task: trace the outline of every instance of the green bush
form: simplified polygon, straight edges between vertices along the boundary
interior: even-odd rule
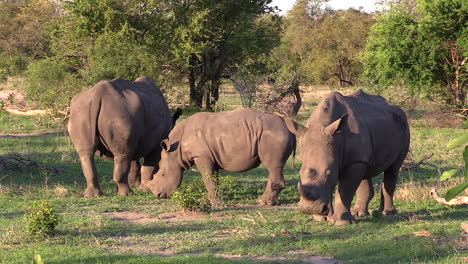
[[[43,108],[52,110],[56,115],[59,110],[64,110],[69,104],[72,97],[82,90],[84,84],[83,80],[78,78],[75,73],[73,73],[69,67],[62,63],[54,61],[50,59],[46,59],[32,62],[28,68],[26,73],[27,77],[25,90],[27,98],[36,103]]]
[[[464,150],[462,155],[464,163],[464,174],[465,182],[458,185],[448,190],[445,196],[446,201],[450,201],[463,191],[468,188],[468,132],[464,132],[466,133],[452,140],[447,144],[446,149],[449,150],[456,148],[460,146],[464,146]],[[445,180],[452,177],[458,173],[462,169],[453,169],[446,171],[441,175],[440,180]]]
[[[87,68],[83,70],[83,75],[90,85],[102,80],[107,80],[119,77],[129,80],[134,80],[139,77],[144,75],[149,76],[157,80],[159,71],[157,67],[159,65],[154,54],[150,51],[148,47],[139,44],[116,33],[109,33],[98,36],[94,46],[88,50],[89,64]]]
[[[211,210],[211,203],[207,198],[207,194],[205,186],[203,182],[200,177],[197,177],[188,183],[184,183],[172,194],[171,198],[178,206],[187,211],[208,212]]]
[[[54,230],[59,221],[58,215],[50,204],[46,202],[43,201],[39,202],[34,202],[31,207],[27,208],[24,217],[26,221],[26,229],[29,235],[37,238],[41,238],[50,235]]]

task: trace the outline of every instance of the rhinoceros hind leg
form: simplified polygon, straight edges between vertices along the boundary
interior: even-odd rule
[[[137,160],[132,160],[131,163],[130,171],[128,177],[128,181],[129,185],[133,187],[137,187],[141,186],[141,175],[140,171],[141,167],[140,162]]]
[[[101,190],[98,188],[92,187],[90,188],[86,188],[83,193],[84,197],[95,197],[102,196],[103,194]]]
[[[381,199],[380,204],[379,211],[381,211],[383,215],[391,215],[396,214],[399,212],[395,209],[393,201],[393,197],[396,187],[398,177],[399,169],[402,163],[402,158],[400,163],[400,161],[396,163],[391,167],[384,172],[383,181],[381,185]]]
[[[351,211],[354,216],[365,216],[370,215],[368,207],[369,203],[373,197],[374,196],[374,192],[372,184],[372,181],[369,179],[363,179],[360,184],[357,190],[357,200],[354,207]]]
[[[118,188],[117,194],[121,196],[125,196],[129,195],[133,193],[129,186],[128,181],[128,176],[130,169],[130,163],[131,163],[127,156],[121,155],[114,157],[114,164],[113,179],[116,183]]]
[[[83,193],[84,197],[92,197],[101,196],[102,192],[99,185],[97,173],[95,164],[94,159],[94,155],[93,151],[78,151],[82,168],[82,170],[86,180],[87,187]]]

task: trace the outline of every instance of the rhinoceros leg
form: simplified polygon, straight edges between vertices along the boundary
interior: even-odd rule
[[[207,194],[212,206],[217,207],[221,205],[221,200],[219,196],[218,184],[219,184],[218,170],[214,169],[214,163],[210,159],[204,158],[197,158],[193,160],[195,164],[202,175],[205,186],[207,190]]]
[[[260,205],[268,205],[270,206],[279,204],[278,197],[279,193],[285,188],[285,182],[283,174],[283,166],[277,167],[272,167],[268,166],[269,177],[267,185],[263,194],[256,202]]]
[[[353,164],[346,169],[340,176],[339,180],[338,187],[335,194],[335,199],[334,212],[332,217],[327,219],[332,223],[336,225],[350,224],[356,220],[352,215],[350,211],[351,203],[356,191],[362,180],[366,170],[366,166],[363,164]]]
[[[140,162],[137,160],[132,160],[131,163],[130,171],[128,177],[128,181],[130,186],[135,187],[139,187],[141,183],[141,179],[140,168],[141,170]]]
[[[82,168],[83,173],[86,179],[87,187],[83,193],[84,197],[90,197],[103,195],[99,185],[96,168],[94,160],[94,151],[78,151]]]
[[[149,155],[144,157],[144,160],[143,165],[141,168],[141,180],[142,184],[139,186],[139,190],[146,192],[150,190],[146,184],[145,186],[145,183],[149,183],[153,178],[153,174],[157,172],[159,169],[159,162],[161,159],[161,149],[159,148],[154,151]]]
[[[132,193],[132,191],[129,186],[128,181],[128,176],[130,169],[131,164],[131,160],[125,155],[116,155],[114,158],[114,164],[113,179],[116,183],[118,188],[118,195],[125,196],[126,196]]]
[[[384,172],[383,182],[381,185],[381,200],[380,204],[379,211],[381,211],[383,215],[391,215],[399,213],[394,206],[393,200],[393,196],[396,188],[397,180],[399,171],[398,170],[401,165],[401,163],[396,170],[396,165]]]
[[[371,179],[363,179],[360,184],[357,190],[357,200],[353,209],[352,210],[352,214],[356,216],[362,216],[369,215],[368,205],[371,200],[374,196],[374,190],[373,188]]]

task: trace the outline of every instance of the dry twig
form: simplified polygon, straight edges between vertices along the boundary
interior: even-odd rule
[[[446,201],[445,198],[442,197],[441,198],[434,187],[430,192],[431,196],[433,196],[436,201],[441,204],[446,205],[457,205],[468,204],[468,196],[464,196],[456,197],[450,200],[451,201]]]
[[[34,167],[56,173],[64,172],[64,169],[50,166],[43,164],[43,163],[28,159],[22,157],[17,154],[9,154],[4,156],[0,156],[0,170],[4,169],[11,169],[22,170],[26,167]]]

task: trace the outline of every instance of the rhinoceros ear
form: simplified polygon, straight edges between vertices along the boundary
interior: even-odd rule
[[[342,129],[348,118],[348,114],[344,114],[343,116],[335,121],[329,125],[325,127],[325,133],[330,136],[334,134],[336,132]]]
[[[163,140],[162,140],[160,144],[162,148],[168,152],[170,152],[176,150],[179,145],[179,141],[178,141],[174,143],[170,144],[169,139],[165,139]]]
[[[298,136],[302,136],[306,133],[307,129],[307,128],[302,125],[295,122],[290,118],[288,117],[284,117],[284,120],[287,127],[289,131]]]

